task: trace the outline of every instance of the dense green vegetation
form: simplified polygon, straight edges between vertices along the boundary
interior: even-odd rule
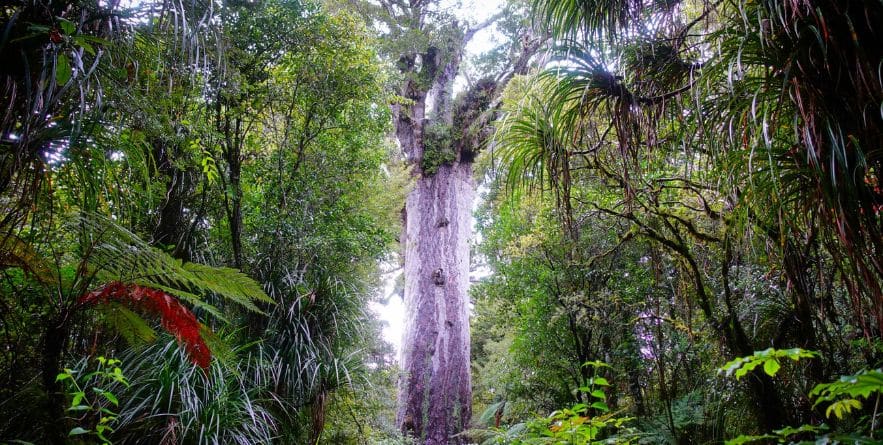
[[[474,351],[480,400],[503,443],[547,443],[537,437],[563,437],[566,443],[589,443],[600,438],[625,443],[715,443],[752,433],[757,441],[841,440],[845,443],[871,441],[878,426],[881,353],[881,206],[880,107],[883,91],[878,70],[883,58],[878,44],[883,8],[877,3],[827,1],[623,2],[536,1],[535,17],[549,26],[558,56],[542,73],[510,85],[493,158],[486,159],[490,187],[481,216],[484,258],[494,273],[475,289]],[[570,408],[553,423],[507,429],[533,413]],[[604,395],[585,390],[598,372],[611,384]],[[858,373],[864,377],[847,377],[836,396],[817,385]],[[599,359],[610,367],[585,366]],[[630,417],[622,426],[610,422]]]
[[[399,263],[402,209],[412,184],[459,163],[473,163],[482,191],[473,264],[491,273],[472,286],[472,417],[469,429],[455,440],[489,444],[879,443],[883,367],[883,2],[851,0],[537,0],[531,6],[512,1],[496,29],[503,43],[477,58],[468,58],[460,35],[489,25],[463,26],[444,3],[255,1],[122,2],[20,0],[0,8],[0,443],[405,444],[395,418],[398,371],[392,346],[382,340],[380,321],[367,307],[383,289],[383,269]],[[394,134],[405,134],[415,91],[426,104],[430,81],[452,88],[454,80],[425,67],[458,66],[465,58],[466,92],[449,101],[447,124],[436,91],[434,119],[409,142],[421,158],[405,160]],[[408,23],[410,10],[421,10],[420,23]],[[431,64],[421,58],[446,47]]]
[[[309,443],[322,433],[353,438],[388,433],[390,422],[363,416],[356,426],[344,417],[370,403],[385,408],[370,395],[390,384],[390,353],[366,307],[379,281],[378,263],[394,245],[402,185],[387,136],[386,75],[376,58],[370,35],[357,17],[344,12],[330,13],[313,4],[288,1],[215,5],[208,3],[139,3],[136,9],[88,2],[22,2],[4,6],[2,158],[2,322],[2,419],[0,437],[37,443],[109,440],[118,443]],[[98,356],[113,357],[124,379],[108,380],[99,368]]]

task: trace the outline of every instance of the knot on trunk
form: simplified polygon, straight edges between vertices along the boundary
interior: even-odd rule
[[[442,268],[437,268],[433,273],[432,278],[435,285],[440,286],[444,285],[445,281],[444,272]]]

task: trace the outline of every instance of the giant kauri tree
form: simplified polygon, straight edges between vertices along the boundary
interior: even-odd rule
[[[469,271],[469,244],[474,191],[472,164],[476,153],[486,142],[498,92],[515,73],[524,73],[540,42],[529,31],[521,30],[517,41],[509,45],[507,61],[497,74],[472,83],[459,97],[454,98],[454,83],[461,71],[467,45],[477,32],[495,23],[503,14],[497,14],[478,24],[464,23],[433,1],[408,1],[384,0],[367,8],[372,17],[386,25],[387,56],[395,63],[399,75],[392,109],[395,135],[416,183],[407,197],[403,215],[402,247],[404,258],[406,325],[401,354],[402,377],[399,384],[398,427],[406,434],[419,438],[420,443],[431,444],[461,443],[464,439],[456,435],[465,429],[471,417],[470,348],[468,301]]]

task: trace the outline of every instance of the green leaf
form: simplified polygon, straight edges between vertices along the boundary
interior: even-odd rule
[[[767,359],[764,363],[764,371],[767,375],[771,376],[775,376],[781,367],[777,359]]]
[[[814,433],[818,433],[822,428],[817,426],[804,424],[798,427],[792,427],[788,426],[783,428],[779,430],[772,431],[779,436],[788,437],[796,434],[808,432]]]
[[[66,35],[71,35],[75,33],[76,29],[76,25],[71,21],[66,19],[60,18],[59,23],[61,28]]]
[[[75,427],[70,431],[68,435],[71,436],[79,435],[84,434],[91,432],[90,430],[87,430],[81,427]]]
[[[582,366],[583,367],[601,368],[604,367],[611,368],[611,366],[599,360],[595,360],[597,361],[588,361],[583,363]]]
[[[56,79],[56,83],[61,86],[66,84],[70,80],[72,73],[70,65],[67,56],[63,53],[59,53],[56,57],[56,71],[55,75]]]
[[[852,399],[843,399],[837,401],[833,403],[827,408],[826,413],[826,417],[831,417],[832,412],[838,419],[842,419],[844,415],[850,413],[854,409],[861,409],[862,405],[858,400]]]
[[[599,401],[591,404],[591,407],[599,410],[604,412],[608,412],[609,411],[609,407],[605,402]]]
[[[602,386],[610,386],[609,382],[603,377],[597,377],[593,379],[592,380],[592,384]]]
[[[741,435],[735,438],[725,441],[725,445],[741,445],[754,442],[763,441],[770,439],[775,439],[777,436],[767,435],[759,435],[751,436],[745,435]]]
[[[603,400],[606,400],[606,396],[605,392],[599,389],[591,392],[591,395],[596,398]]]
[[[82,47],[89,55],[95,56],[96,54],[94,47],[83,38],[79,36],[73,39],[75,45]]]
[[[757,351],[752,355],[756,358],[766,358],[775,355],[776,351],[774,348],[768,348],[766,349],[761,351]]]
[[[119,406],[119,402],[117,398],[113,393],[109,392],[103,392],[102,394],[109,402],[114,404],[115,406]]]
[[[74,407],[80,405],[82,401],[86,394],[82,391],[78,391],[73,394],[72,402],[71,403],[71,407]]]
[[[761,351],[757,351],[751,355],[743,357],[739,357],[726,363],[723,367],[719,368],[719,372],[726,372],[727,377],[734,376],[738,379],[746,375],[757,367],[763,364],[765,373],[771,376],[775,375],[781,367],[779,360],[781,358],[789,358],[797,362],[801,358],[812,358],[817,356],[817,353],[799,348],[795,348],[780,350],[771,348]]]
[[[725,365],[718,369],[718,372],[725,372],[727,377],[732,376],[734,372],[740,368],[744,360],[744,359],[740,357],[726,363]]]

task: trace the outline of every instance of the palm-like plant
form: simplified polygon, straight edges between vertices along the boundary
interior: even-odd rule
[[[883,99],[883,82],[878,67],[883,58],[879,45],[883,7],[879,3],[842,2],[767,2],[741,2],[720,10],[720,20],[731,24],[712,33],[711,43],[721,48],[718,63],[708,65],[700,85],[717,86],[698,90],[699,94],[730,95],[722,107],[709,107],[708,121],[732,128],[728,142],[732,152],[753,152],[746,160],[771,173],[769,177],[772,187],[743,187],[746,192],[754,190],[780,204],[775,207],[789,217],[775,216],[772,224],[781,226],[779,233],[820,230],[830,239],[829,250],[850,270],[843,278],[858,303],[853,309],[868,336],[883,336],[883,313],[879,310],[883,297],[883,264],[876,260],[883,249],[880,174],[883,167],[879,142],[883,129],[879,106]],[[788,220],[796,217],[804,227],[789,227]]]
[[[777,1],[683,4],[679,2],[538,1],[535,7],[557,35],[577,40],[563,40],[564,67],[553,70],[560,77],[554,98],[558,106],[576,101],[593,108],[607,101],[622,155],[652,147],[661,112],[652,110],[665,102],[678,110],[677,124],[695,130],[687,142],[712,155],[710,159],[733,170],[730,186],[736,192],[768,197],[781,204],[775,208],[796,216],[809,211],[832,238],[837,239],[842,255],[855,271],[848,280],[869,282],[865,289],[852,288],[879,308],[883,298],[883,267],[875,259],[883,249],[881,233],[881,156],[877,145],[883,126],[878,106],[883,100],[883,83],[877,68],[883,57],[878,44],[883,7],[876,3]],[[619,77],[609,72],[594,60],[602,55],[627,72]],[[877,330],[883,329],[883,314],[873,309]],[[660,82],[660,72],[681,71],[681,75],[665,76],[669,82]],[[654,94],[641,94],[650,84]],[[859,315],[871,306],[854,308]],[[569,131],[580,132],[578,122]]]
[[[262,376],[258,380],[265,382],[278,402],[274,407],[278,418],[291,419],[279,432],[289,440],[307,440],[314,444],[324,428],[325,417],[332,392],[343,386],[349,386],[364,376],[363,345],[371,341],[365,338],[367,316],[364,303],[365,293],[358,286],[343,279],[355,279],[342,270],[329,270],[317,263],[298,286],[276,288],[280,302],[269,315],[264,336],[266,340],[261,346],[264,357],[263,367],[255,370]],[[296,417],[302,417],[299,423],[292,420]]]
[[[100,114],[100,99],[107,62],[107,50],[128,28],[119,18],[117,6],[104,8],[94,1],[40,2],[12,2],[0,12],[5,31],[0,43],[0,57],[7,61],[0,70],[0,99],[3,105],[3,117],[0,121],[0,193],[5,211],[0,221],[0,231],[23,224],[36,199],[46,190],[48,174],[52,163],[59,162],[61,147],[89,145],[85,142],[92,133],[89,127]]]
[[[554,194],[561,222],[566,232],[576,240],[577,236],[573,220],[571,189],[573,184],[571,177],[571,159],[575,153],[575,136],[568,133],[571,107],[560,108],[553,106],[557,102],[545,100],[542,96],[546,87],[553,84],[541,78],[540,87],[526,92],[519,102],[518,108],[510,111],[500,123],[498,137],[495,141],[495,151],[506,171],[507,182],[510,187],[526,187],[530,189],[550,190]]]
[[[183,443],[216,444],[220,443],[241,444],[272,443],[279,433],[279,419],[273,407],[281,402],[274,397],[266,371],[272,358],[251,343],[233,348],[226,360],[213,362],[204,370],[192,366],[190,355],[175,346],[175,341],[164,335],[161,340],[141,348],[129,349],[121,356],[124,364],[123,372],[132,384],[113,388],[121,403],[114,436],[120,443],[147,444],[168,444]],[[223,335],[223,341],[234,345],[238,340],[235,335]]]
[[[560,176],[566,173],[570,146],[570,137],[562,131],[564,127],[562,120],[549,106],[548,102],[533,93],[521,103],[520,109],[504,118],[500,125],[500,137],[496,141],[495,149],[500,161],[507,169],[508,185],[513,186],[526,186],[530,188],[554,188],[562,182]]]

